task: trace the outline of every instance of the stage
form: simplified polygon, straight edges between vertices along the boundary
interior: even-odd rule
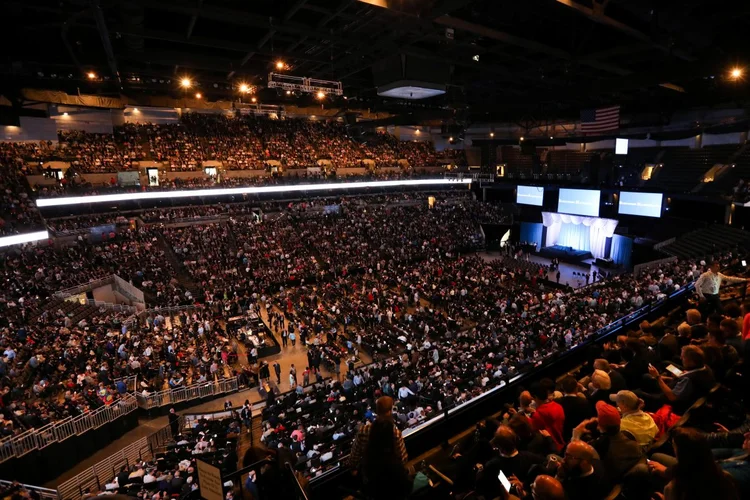
[[[576,250],[568,246],[555,245],[541,248],[538,254],[543,257],[550,259],[557,259],[560,261],[574,264],[578,264],[585,260],[593,258],[591,252],[582,250]]]
[[[574,288],[579,288],[588,284],[592,283],[593,272],[615,275],[621,274],[626,271],[622,268],[616,269],[607,269],[595,265],[595,259],[592,258],[582,262],[578,265],[561,262],[559,269],[561,275],[559,283],[562,285],[568,285]],[[539,255],[531,254],[527,256],[529,261],[549,266],[551,264],[550,260]],[[489,262],[497,258],[502,252],[481,252],[476,255]],[[546,278],[551,281],[556,282],[556,271],[548,271]],[[588,273],[589,279],[587,284],[586,277]]]

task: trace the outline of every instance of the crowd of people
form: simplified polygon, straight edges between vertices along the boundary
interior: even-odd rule
[[[701,310],[673,311],[669,318],[647,322],[606,344],[590,346],[587,356],[591,361],[576,378],[542,379],[520,393],[519,406],[509,405],[504,413],[481,422],[472,438],[464,440],[450,451],[450,466],[441,470],[452,478],[454,492],[473,491],[471,498],[602,499],[623,487],[629,498],[650,498],[657,492],[665,498],[745,498],[750,492],[746,407],[743,358],[750,332],[745,316],[750,305],[733,303],[708,315],[713,304],[700,300]],[[489,331],[482,338],[492,340],[488,349],[465,329],[452,338],[439,329],[425,328],[430,334],[411,338],[406,327],[386,350],[389,357],[348,373],[343,383],[335,380],[275,399],[265,412],[265,442],[296,452],[298,467],[316,476],[350,453],[350,465],[362,474],[361,486],[371,498],[406,498],[412,490],[401,433],[452,406],[467,401],[513,376],[584,340],[594,330],[572,328],[556,338],[547,336],[558,322],[576,324],[586,315],[607,317],[606,299],[588,301],[601,291],[612,290],[624,309],[610,312],[614,318],[638,306],[642,291],[648,303],[696,278],[717,272],[684,262],[664,270],[664,277],[608,284],[562,297],[563,317],[544,309],[526,316],[543,327],[533,336],[516,327],[496,337]],[[524,312],[489,311],[493,322],[507,318],[523,325]],[[710,414],[700,413],[705,397],[721,389]],[[380,320],[377,312],[369,324],[397,322],[394,314]],[[502,471],[511,486],[505,490],[499,476]],[[414,330],[419,332],[430,323],[422,320]]]
[[[453,150],[437,153],[428,141],[401,141],[386,132],[378,132],[361,141],[351,136],[345,124],[341,122],[293,118],[277,119],[247,115],[230,116],[187,113],[182,115],[179,122],[167,124],[126,124],[115,127],[113,135],[71,131],[60,131],[57,146],[48,141],[41,144],[25,144],[3,143],[3,152],[11,152],[27,164],[24,168],[30,172],[39,171],[38,163],[52,160],[70,161],[73,168],[80,173],[98,173],[130,171],[137,168],[138,162],[148,160],[167,163],[170,171],[181,172],[201,170],[205,161],[221,162],[228,170],[265,170],[275,166],[291,169],[317,167],[320,160],[334,168],[363,167],[369,161],[375,168],[399,166],[399,160],[407,160],[410,167],[431,166],[446,162],[465,166],[463,151]]]

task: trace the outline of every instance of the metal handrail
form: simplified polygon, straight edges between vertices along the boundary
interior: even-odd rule
[[[157,408],[162,406],[180,403],[186,401],[223,394],[239,390],[239,376],[213,381],[208,381],[174,389],[169,389],[149,394],[136,394],[139,407],[145,409]]]
[[[37,429],[31,429],[15,436],[10,436],[0,440],[0,463],[15,458],[21,457],[32,451],[42,449],[54,443],[63,441],[75,435],[80,435],[92,429],[98,428],[136,410],[138,406],[136,398],[131,394],[126,394],[123,398],[109,405],[101,407],[93,411],[89,411],[75,417],[68,417],[62,420],[50,423]]]
[[[58,494],[57,490],[31,485],[19,483],[13,482],[15,481],[0,480],[0,487],[4,487],[11,488],[17,486],[30,491],[36,492],[42,499],[47,500],[58,500]]]

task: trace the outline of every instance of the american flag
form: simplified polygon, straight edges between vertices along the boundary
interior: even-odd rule
[[[619,124],[620,106],[612,106],[610,107],[585,110],[581,111],[581,130],[585,133],[600,133],[619,129]]]

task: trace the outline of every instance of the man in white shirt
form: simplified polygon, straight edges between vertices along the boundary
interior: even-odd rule
[[[720,272],[720,264],[717,260],[709,265],[709,270],[703,273],[698,279],[695,284],[695,289],[702,303],[706,303],[709,309],[709,313],[715,310],[720,312],[723,310],[720,299],[720,287],[723,281],[730,284],[735,283],[748,282],[746,278],[733,277],[725,275]]]

